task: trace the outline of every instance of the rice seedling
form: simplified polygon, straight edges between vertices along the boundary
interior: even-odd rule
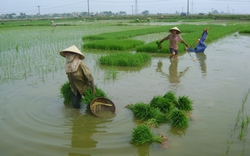
[[[155,114],[154,109],[148,104],[142,103],[144,102],[141,102],[134,104],[132,111],[135,117],[141,120],[144,120],[145,121],[149,119],[154,118]]]
[[[122,40],[112,39],[108,39],[106,40],[100,40],[87,43],[86,42],[83,46],[83,48],[88,49],[99,49],[109,51],[113,51],[111,50],[118,51],[123,51],[128,50],[134,48],[139,45],[144,44],[144,42],[143,41],[133,40],[126,39]]]
[[[154,118],[147,120],[145,123],[147,126],[156,128],[156,127],[160,126],[159,125],[156,119]]]
[[[169,113],[174,109],[174,105],[166,98],[165,98],[162,96],[154,96],[150,102],[150,106],[156,108],[158,108],[161,112],[165,114]]]
[[[140,145],[154,143],[161,143],[163,142],[163,138],[162,137],[158,135],[154,135],[151,131],[148,126],[144,124],[142,124],[138,125],[135,129],[134,127],[132,134],[132,138],[131,143],[135,145]]]
[[[188,125],[188,119],[184,112],[181,110],[174,110],[172,114],[171,115],[171,124],[173,127],[180,128],[187,127]]]
[[[116,52],[118,53],[113,53],[105,56],[101,56],[98,61],[103,65],[116,66],[126,66],[130,67],[137,66],[141,65],[141,64],[151,60],[151,56],[149,54],[143,53],[135,53],[135,54],[124,52]]]
[[[107,99],[107,96],[105,92],[101,89],[96,86],[95,85],[96,92],[97,93],[93,95],[91,87],[88,88],[85,92],[84,99],[83,97],[83,102],[84,102],[88,105],[90,104],[92,100],[98,97],[106,97]]]
[[[170,91],[168,91],[163,97],[169,100],[172,104],[176,105],[178,101],[176,96],[174,92]]]
[[[70,84],[68,80],[67,82],[66,82],[61,86],[60,91],[61,97],[65,98],[64,99],[64,104],[71,104],[72,102],[71,93],[72,95]]]
[[[112,78],[114,81],[116,79],[117,73],[117,69],[113,68],[108,70],[105,72],[104,80],[105,79],[107,79],[108,80]]]
[[[175,106],[179,109],[182,110],[189,111],[193,110],[193,105],[192,107],[193,102],[187,97],[189,96],[179,96],[178,99],[178,101]]]
[[[167,30],[168,28],[169,27],[170,29],[170,26],[163,26],[153,26],[155,27],[145,28],[146,27],[133,30],[127,30],[116,32],[104,33],[95,35],[91,35],[82,37],[83,42],[84,41],[92,40],[98,40],[115,39],[125,39],[133,37],[147,34],[163,32]]]
[[[154,119],[155,119],[157,123],[166,123],[167,121],[167,115],[160,111],[159,108],[154,108]]]

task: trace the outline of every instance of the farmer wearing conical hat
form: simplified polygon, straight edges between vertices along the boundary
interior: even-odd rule
[[[94,80],[91,73],[89,69],[83,61],[81,61],[85,58],[84,56],[78,48],[74,45],[72,46],[67,48],[60,52],[60,55],[66,58],[66,62],[65,69],[68,79],[69,80],[72,93],[72,103],[74,108],[80,108],[80,102],[82,95],[84,95],[86,90],[90,87],[92,88],[92,91],[94,95],[96,92],[94,85]]]
[[[170,41],[169,46],[171,54],[170,57],[171,59],[172,57],[177,58],[178,56],[178,41],[179,41],[184,44],[187,46],[185,47],[189,47],[188,45],[181,36],[180,37],[181,31],[176,27],[174,27],[169,30],[170,34],[162,39],[160,42],[157,42],[158,46],[158,48],[161,48],[161,43],[165,41],[165,40],[169,40]]]

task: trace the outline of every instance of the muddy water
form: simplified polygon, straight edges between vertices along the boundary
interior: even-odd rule
[[[39,156],[50,155],[66,156],[85,155],[103,155],[107,156],[114,155],[162,156],[169,155],[183,155],[187,156],[202,155],[206,156],[217,155],[228,155],[250,154],[250,148],[246,147],[250,144],[248,128],[242,141],[238,139],[240,131],[240,124],[236,125],[237,116],[243,117],[250,115],[250,99],[242,110],[242,100],[250,87],[250,65],[249,61],[250,55],[250,37],[236,34],[224,38],[208,45],[205,53],[199,54],[191,53],[180,56],[178,60],[170,61],[167,56],[154,56],[151,62],[137,68],[117,68],[116,78],[105,78],[105,72],[110,68],[97,65],[98,54],[86,53],[86,63],[90,68],[95,78],[96,85],[104,90],[116,105],[116,116],[106,119],[94,117],[84,106],[79,110],[63,105],[63,100],[60,96],[60,87],[67,79],[63,70],[48,75],[42,80],[35,76],[22,80],[1,84],[0,93],[0,155],[6,156],[13,155],[35,155]],[[154,144],[136,147],[130,144],[132,130],[135,126],[132,112],[124,107],[128,104],[142,102],[149,103],[153,96],[165,94],[169,90],[175,91],[177,96],[186,95],[194,101],[194,109],[191,113],[191,118],[187,129],[173,129],[167,124],[152,130],[154,134],[163,134],[169,138],[167,145],[163,146]],[[241,109],[244,113],[238,113]]]

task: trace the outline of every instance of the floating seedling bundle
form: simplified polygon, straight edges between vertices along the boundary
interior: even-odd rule
[[[149,127],[157,127],[160,125],[158,124],[169,123],[172,127],[177,128],[184,128],[188,126],[188,118],[186,114],[187,111],[191,111],[193,109],[192,105],[192,101],[187,97],[189,96],[180,96],[177,98],[174,92],[170,91],[163,96],[154,96],[150,102],[149,104],[144,104],[146,103],[141,102],[134,104],[127,105],[126,108],[130,109],[133,113],[136,119],[141,121],[142,126],[138,125],[134,130],[132,136],[132,143],[136,145],[151,143],[153,142],[158,143],[162,143],[163,139],[159,139],[161,137],[159,136],[154,136],[151,131]],[[158,138],[157,140],[154,140],[155,137]]]

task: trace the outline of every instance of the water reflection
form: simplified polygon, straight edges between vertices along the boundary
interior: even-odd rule
[[[187,131],[188,127],[182,128],[177,128],[171,127],[169,131],[167,132],[170,134],[176,136],[181,137],[185,136]]]
[[[166,74],[163,70],[162,72],[162,65],[163,65],[162,61],[159,61],[157,67],[156,71],[161,73],[166,76],[167,76],[168,79],[170,83],[176,84],[180,83],[180,79],[189,69],[189,67],[185,68],[183,71],[179,72],[178,71],[178,65],[179,59],[170,59],[169,73],[170,74]]]
[[[72,126],[71,131],[72,129],[71,146],[72,148],[85,149],[83,152],[79,153],[68,153],[68,156],[91,156],[91,152],[87,152],[87,148],[88,149],[93,149],[97,147],[97,145],[98,141],[93,139],[93,135],[100,132],[101,131],[96,129],[100,128],[104,128],[107,126],[104,126],[100,127],[100,124],[102,124],[108,121],[107,119],[97,118],[92,115],[89,111],[88,108],[84,114],[81,111],[83,110],[71,110],[73,111],[72,118]],[[102,133],[104,132],[105,134],[105,131],[102,131]]]
[[[145,145],[136,146],[137,150],[137,156],[149,156],[150,154],[149,153],[150,145],[149,144],[145,144]]]
[[[205,63],[206,58],[207,58],[205,53],[195,53],[200,65],[201,72],[203,76],[206,76],[207,71],[206,62]]]

